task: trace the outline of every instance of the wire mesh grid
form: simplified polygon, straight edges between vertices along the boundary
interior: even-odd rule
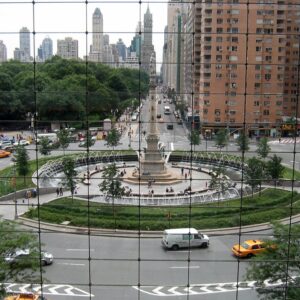
[[[177,299],[257,299],[259,295],[264,299],[299,299],[299,230],[297,226],[299,210],[298,102],[299,98],[299,25],[300,7],[296,0],[176,1],[25,1],[1,1],[0,6],[0,121],[1,127],[0,174],[1,240],[0,279],[7,294],[35,293],[51,299],[68,299],[78,297],[93,299],[146,299],[171,296]],[[286,229],[269,223],[274,221],[286,224]],[[178,229],[175,235],[166,229]]]

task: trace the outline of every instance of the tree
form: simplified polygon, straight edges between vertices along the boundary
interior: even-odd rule
[[[228,144],[228,133],[226,129],[223,129],[219,130],[215,136],[215,143],[218,148],[220,148],[220,150]]]
[[[275,188],[278,180],[278,179],[282,177],[284,170],[284,166],[281,164],[282,158],[277,156],[275,153],[267,163],[266,166],[266,171],[267,173],[274,181]]]
[[[271,241],[266,241],[266,251],[255,257],[247,269],[247,280],[256,280],[257,292],[266,300],[279,300],[283,299],[296,300],[300,299],[300,291],[299,287],[300,283],[300,279],[299,275],[300,271],[300,253],[299,249],[300,243],[300,225],[296,224],[291,226],[287,226],[279,224],[273,224],[274,239]],[[266,279],[270,283],[275,285],[267,287],[265,284]]]
[[[17,146],[15,155],[16,161],[16,168],[17,172],[19,175],[24,177],[24,183],[26,183],[26,177],[28,174],[30,170],[29,167],[29,157],[27,152],[26,147],[18,145],[20,146]]]
[[[120,132],[115,128],[114,128],[112,129],[111,129],[106,138],[106,144],[108,147],[112,147],[114,150],[114,146],[115,148],[119,143],[121,136]]]
[[[116,197],[120,197],[124,195],[124,189],[122,186],[121,181],[119,177],[119,171],[115,163],[113,163],[109,165],[103,170],[102,175],[103,180],[99,185],[100,191],[104,193],[109,197],[115,198]]]
[[[256,151],[261,158],[265,159],[268,155],[271,149],[269,145],[268,144],[268,140],[265,136],[264,138],[261,138],[258,144],[257,151]]]
[[[239,150],[243,152],[249,150],[249,139],[247,135],[246,135],[244,131],[241,131],[238,137],[236,142],[239,148]]]
[[[58,140],[60,145],[63,149],[63,153],[65,154],[65,149],[69,146],[70,140],[70,135],[68,130],[67,129],[64,129],[60,130],[57,134]]]
[[[75,180],[77,173],[77,172],[75,169],[76,165],[74,159],[71,157],[64,157],[63,160],[62,164],[63,166],[63,172],[65,176],[65,180],[64,184],[68,187],[71,193],[73,199],[73,194],[76,186],[76,182]]]
[[[264,175],[264,164],[261,160],[256,158],[257,157],[253,157],[248,160],[246,169],[245,170],[245,179],[246,183],[250,185],[252,189],[252,197],[253,195],[253,191],[255,187],[260,186],[261,186]]]
[[[200,144],[201,143],[200,134],[199,136],[199,131],[197,130],[192,130],[190,134],[189,132],[188,138],[190,142],[191,145],[194,146],[194,152],[195,150],[195,146]]]
[[[40,140],[39,145],[40,143],[39,148],[39,152],[43,155],[50,155],[51,153],[51,145],[49,139],[46,137],[42,137]]]
[[[28,232],[16,227],[17,226],[13,223],[2,220],[0,220],[0,230],[1,234],[0,245],[0,298],[5,295],[5,288],[1,283],[9,282],[28,283],[35,283],[40,281],[40,275],[37,271],[41,271],[40,264],[41,263],[40,256],[39,245],[37,241],[36,236]],[[30,253],[26,259],[16,260],[13,264],[5,262],[5,257],[10,253],[14,252],[17,249],[29,249]]]

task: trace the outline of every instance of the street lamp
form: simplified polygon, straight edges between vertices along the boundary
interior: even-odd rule
[[[116,118],[116,114],[118,113],[118,109],[111,109],[111,113],[113,114],[113,120],[115,124]]]
[[[16,194],[16,164],[14,160],[13,165],[13,178],[12,182],[14,187],[14,202],[15,210],[15,214],[14,218],[17,219],[18,219],[17,203]]]
[[[36,120],[38,116],[38,112],[28,112],[27,115],[27,117],[30,121],[30,128],[32,131],[33,139],[34,137],[36,141]]]

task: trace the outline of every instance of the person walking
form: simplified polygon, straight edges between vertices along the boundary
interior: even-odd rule
[[[59,196],[60,192],[59,188],[57,186],[56,190],[57,198]]]
[[[61,186],[59,189],[59,192],[60,196],[63,196],[63,190]]]

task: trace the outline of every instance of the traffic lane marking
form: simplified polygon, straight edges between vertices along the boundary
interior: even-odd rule
[[[87,249],[89,248],[84,249],[83,247],[83,249],[77,248],[73,248],[75,249],[69,248],[71,249],[66,249],[66,251],[88,251],[93,252],[96,250],[92,249]]]
[[[26,293],[33,292],[41,294],[41,290],[43,295],[69,296],[76,297],[94,297],[94,295],[87,292],[71,285],[65,284],[42,284],[44,285],[36,284],[23,284],[9,283],[5,283],[4,285],[7,292],[16,294],[19,293]]]
[[[85,264],[75,263],[55,263],[58,265],[62,265],[77,266],[85,266]]]

